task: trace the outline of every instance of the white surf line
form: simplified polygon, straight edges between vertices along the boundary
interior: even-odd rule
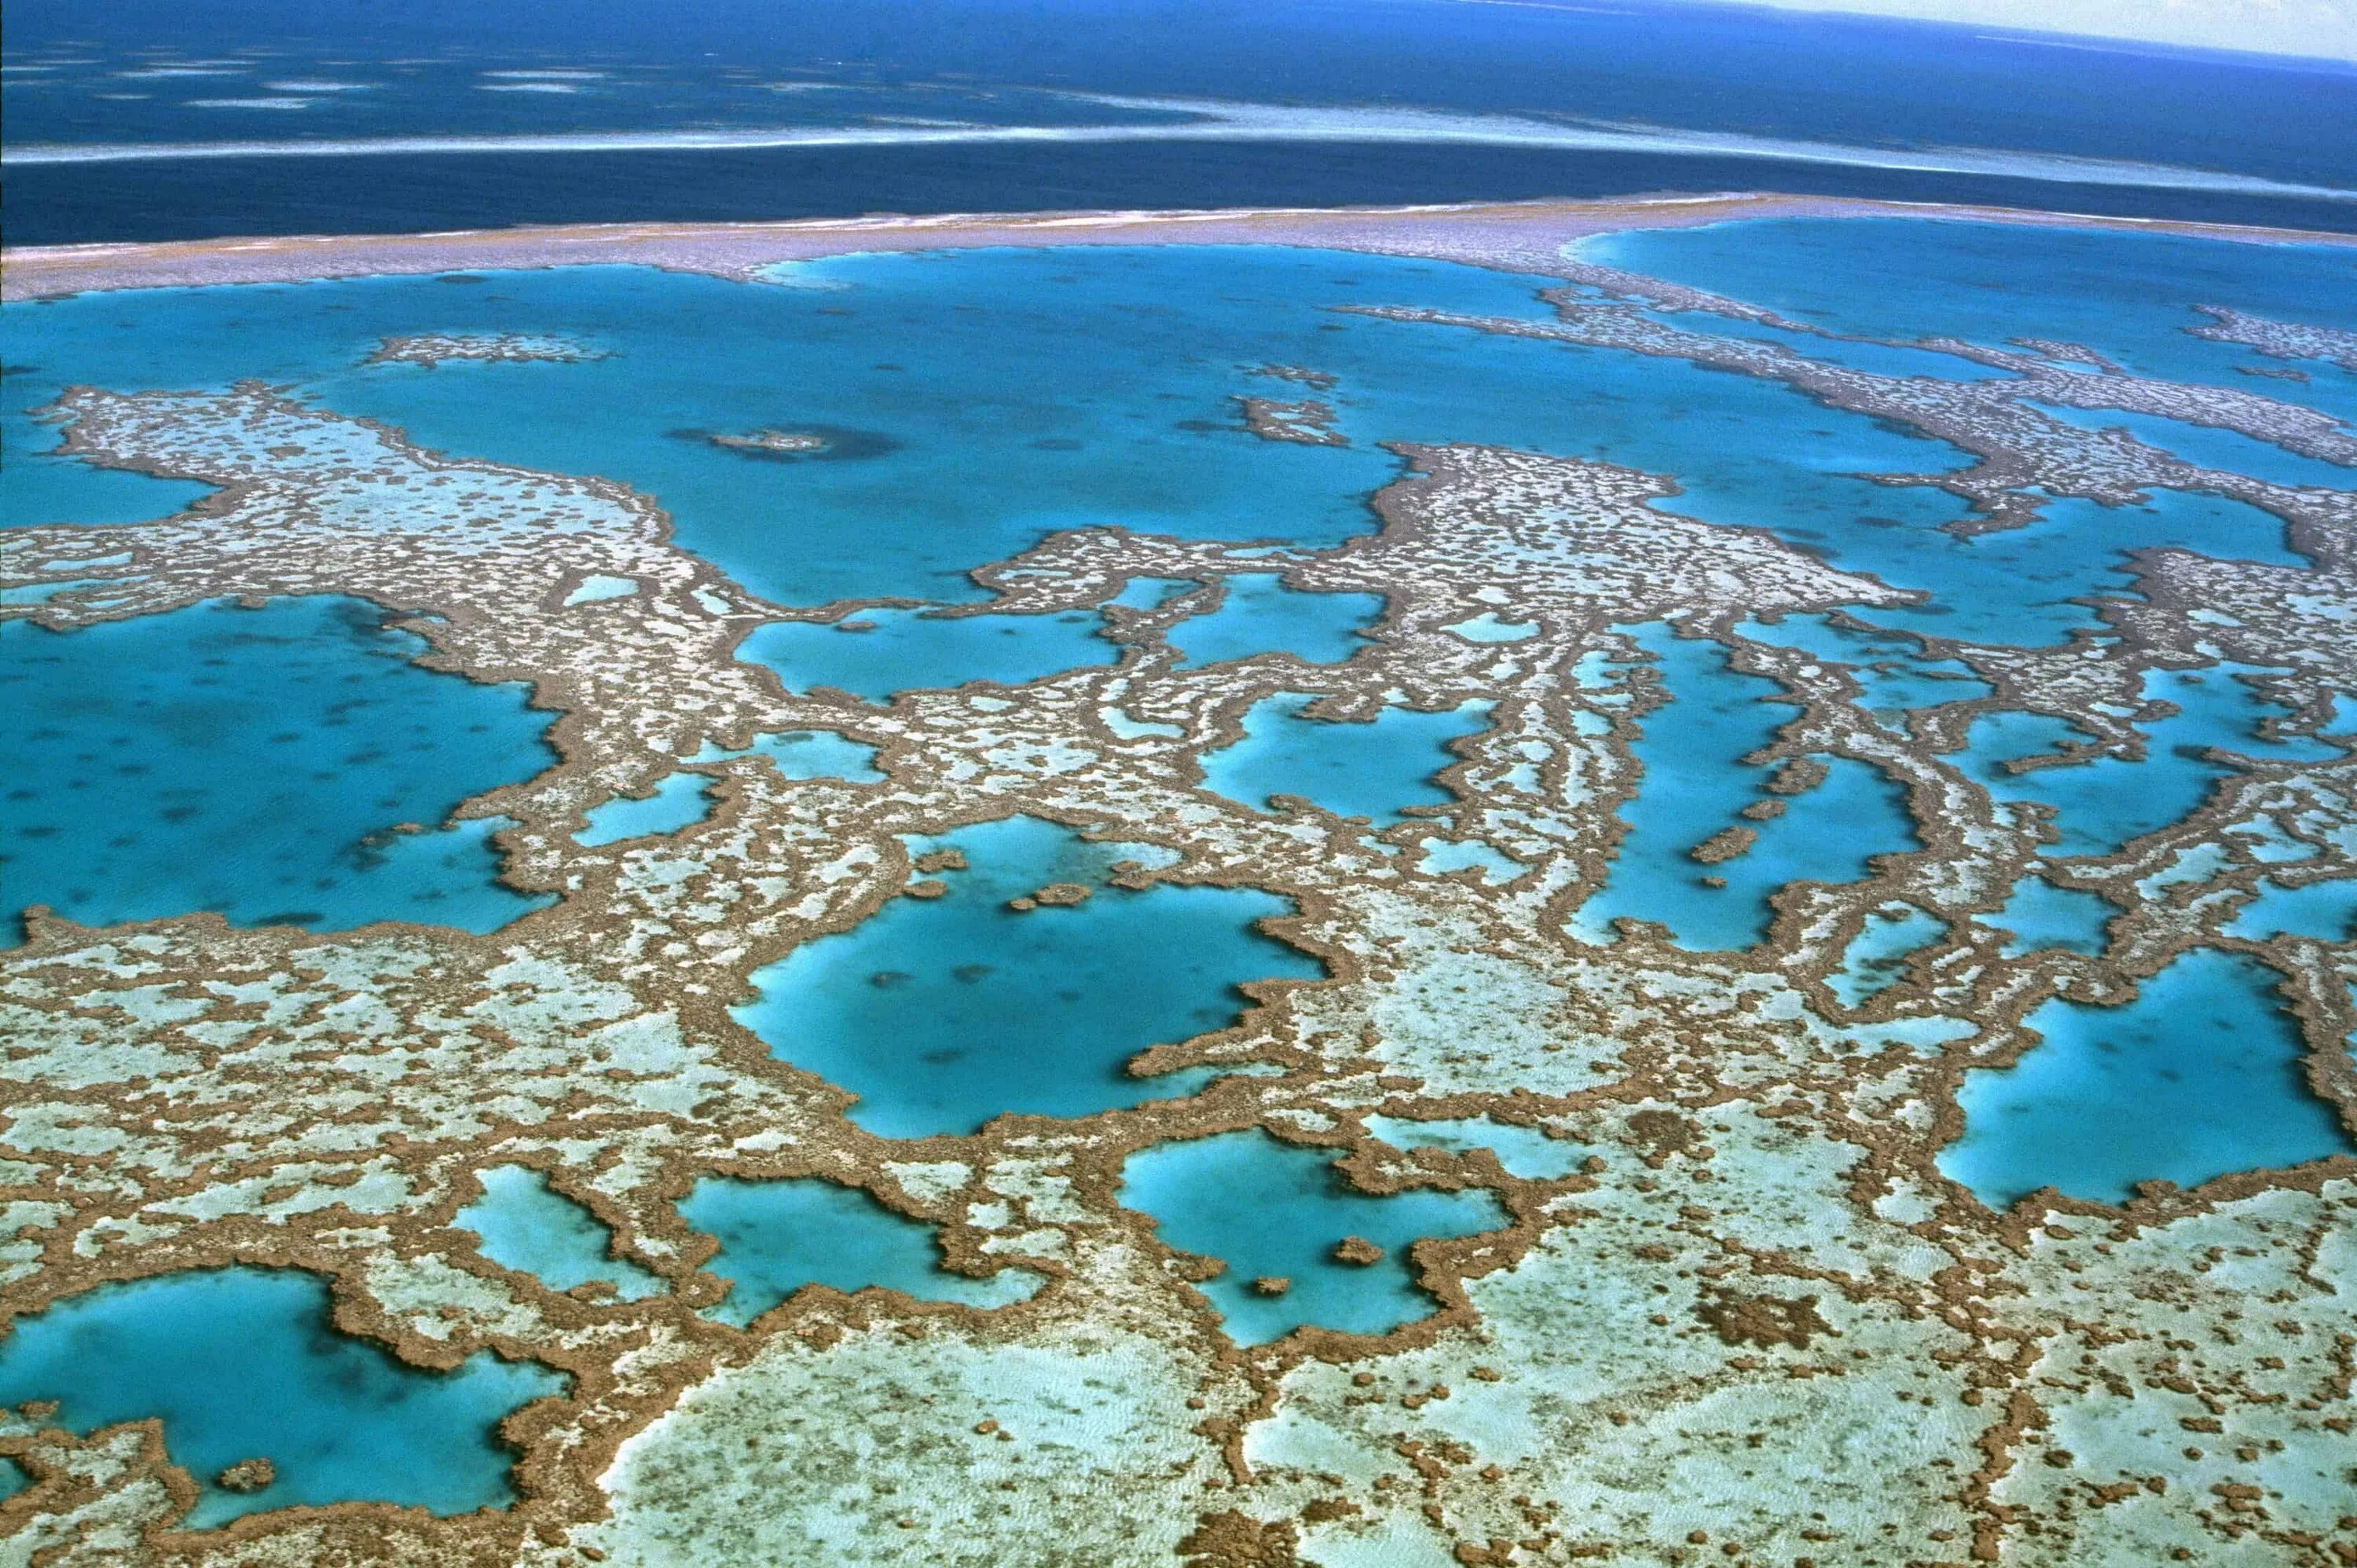
[[[1119,111],[1167,114],[1168,120],[1076,124],[833,125],[666,131],[406,136],[305,140],[233,140],[145,144],[38,144],[0,149],[0,164],[22,166],[230,158],[479,155],[1147,142],[1237,142],[1383,145],[1454,145],[1739,159],[2063,183],[2357,202],[2357,190],[2169,165],[1968,147],[1890,148],[1620,124],[1386,108],[1327,108],[1076,93],[1073,98]]]

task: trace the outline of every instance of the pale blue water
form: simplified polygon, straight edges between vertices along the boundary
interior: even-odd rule
[[[734,1012],[779,1058],[859,1095],[851,1120],[887,1138],[971,1132],[1003,1112],[1076,1117],[1196,1090],[1205,1079],[1200,1072],[1135,1079],[1123,1067],[1143,1049],[1228,1026],[1247,1004],[1234,986],[1249,980],[1322,977],[1318,961],[1253,929],[1255,921],[1291,913],[1290,901],[1254,889],[1159,886],[1138,891],[1113,886],[1104,879],[1115,863],[1153,857],[1140,846],[1083,841],[1066,828],[1024,816],[908,841],[912,854],[954,847],[971,868],[931,873],[949,891],[934,900],[900,897],[848,931],[814,940],[754,973],[755,996]],[[1086,903],[1015,912],[1008,902],[1060,881],[1092,888]]]
[[[1369,1134],[1403,1151],[1430,1147],[1457,1155],[1485,1148],[1496,1155],[1502,1169],[1523,1179],[1554,1180],[1571,1175],[1594,1151],[1579,1144],[1551,1137],[1538,1128],[1480,1118],[1426,1122],[1376,1115],[1364,1119]]]
[[[2281,934],[2324,941],[2342,941],[2357,938],[2357,879],[2309,883],[2292,888],[2269,880],[2261,885],[2258,895],[2243,907],[2222,930],[2226,936],[2261,941]]]
[[[1485,644],[1508,643],[1525,640],[1538,633],[1539,626],[1537,622],[1521,622],[1502,618],[1493,612],[1485,612],[1470,619],[1450,625],[1446,629],[1469,641]]]
[[[846,620],[869,628],[846,630],[832,623],[778,621],[757,628],[739,647],[738,658],[772,667],[789,690],[803,692],[828,686],[877,703],[902,690],[951,688],[983,680],[1011,687],[1076,667],[1114,663],[1123,649],[1099,635],[1103,624],[1093,612],[945,618],[914,609],[871,608],[856,611]]]
[[[0,1404],[52,1399],[61,1405],[54,1423],[79,1432],[144,1418],[161,1418],[166,1452],[196,1480],[200,1493],[187,1523],[204,1530],[263,1509],[366,1499],[452,1514],[510,1503],[510,1453],[495,1435],[500,1420],[529,1402],[564,1392],[568,1380],[550,1369],[479,1352],[447,1373],[410,1367],[376,1344],[342,1334],[330,1325],[325,1281],[299,1271],[240,1267],[182,1273],[96,1288],[16,1321],[0,1349]],[[211,1483],[225,1467],[250,1457],[268,1457],[277,1472],[273,1486],[247,1495],[224,1491]]]
[[[1860,689],[1857,703],[1885,726],[1902,730],[1911,711],[1990,695],[1992,689],[1958,660],[1924,658],[1919,639],[1907,634],[1865,630],[1836,625],[1824,615],[1792,614],[1771,625],[1749,620],[1737,625],[1736,636],[1746,640],[1806,651],[1824,662],[1846,665]]]
[[[943,1270],[931,1226],[891,1210],[862,1190],[818,1178],[773,1180],[703,1177],[678,1207],[687,1224],[721,1243],[705,1270],[735,1282],[722,1301],[704,1315],[741,1328],[806,1285],[818,1284],[848,1294],[875,1286],[893,1290],[918,1299],[991,1308],[1027,1299],[1044,1283],[1039,1274],[1011,1267],[982,1279]]]
[[[662,500],[685,546],[780,604],[894,596],[941,604],[980,597],[964,573],[1066,527],[1114,526],[1178,536],[1329,545],[1374,526],[1363,498],[1400,472],[1381,440],[1474,441],[1609,460],[1681,478],[1680,510],[1808,538],[1854,530],[1858,515],[1895,517],[1918,532],[1963,512],[1954,498],[1878,488],[1846,475],[1953,467],[1964,455],[1759,381],[1619,352],[1335,314],[1333,304],[1408,304],[1488,316],[1546,317],[1539,279],[1442,263],[1275,247],[1148,247],[840,258],[794,268],[792,288],[610,266],[483,274],[462,286],[415,277],[95,295],[5,310],[15,349],[32,367],[0,393],[0,439],[43,451],[56,435],[21,417],[71,381],[119,390],[221,387],[249,375],[291,384],[328,409],[382,419],[441,451],[624,481]],[[1341,378],[1330,398],[1351,446],[1266,443],[1236,425],[1232,398],[1280,385],[1251,372],[1263,363],[1303,364]],[[567,363],[361,364],[388,335],[522,329],[574,337],[612,350],[608,358]],[[787,461],[715,445],[710,435],[759,428],[830,432],[828,454]],[[62,501],[41,511],[122,509],[92,490],[90,510]],[[31,517],[0,488],[0,516]],[[1075,371],[1073,343],[1090,345],[1085,375]]]
[[[1335,722],[1303,716],[1313,695],[1281,692],[1254,703],[1244,715],[1243,739],[1201,756],[1205,788],[1263,811],[1272,811],[1274,796],[1296,795],[1342,817],[1365,817],[1378,830],[1400,822],[1403,808],[1448,806],[1455,798],[1435,777],[1457,759],[1448,744],[1486,728],[1489,703],[1477,701],[1434,714],[1386,706],[1370,722]]]
[[[384,628],[381,612],[355,599],[282,598],[253,610],[222,601],[58,634],[22,621],[0,622],[0,705],[24,717],[0,731],[0,863],[12,943],[17,910],[40,903],[86,925],[153,918],[210,908],[242,925],[294,924],[329,930],[393,918],[489,931],[551,901],[499,885],[490,820],[439,826],[468,796],[529,778],[557,760],[543,737],[553,715],[527,709],[524,684],[483,685],[410,662],[425,646],[415,635]],[[388,834],[404,822],[431,831]]]
[[[1766,788],[1775,770],[1744,761],[1798,713],[1775,682],[1732,671],[1723,644],[1678,637],[1663,623],[1623,628],[1653,660],[1669,702],[1643,716],[1632,752],[1646,772],[1635,796],[1619,810],[1629,829],[1618,845],[1605,885],[1577,910],[1572,929],[1586,940],[1609,941],[1612,920],[1624,917],[1662,923],[1680,946],[1727,951],[1762,940],[1770,923],[1767,895],[1797,876],[1836,884],[1864,877],[1871,856],[1916,848],[1915,830],[1898,786],[1867,765],[1846,757],[1818,758],[1829,767],[1825,781],[1786,800],[1782,814],[1762,822],[1742,818],[1741,809],[1770,796]],[[1749,829],[1758,835],[1749,850],[1707,865],[1690,853],[1729,827]]]
[[[746,749],[726,751],[708,741],[689,761],[710,762],[756,755],[768,758],[782,777],[790,779],[838,779],[851,782],[879,782],[885,776],[873,766],[878,750],[829,731],[794,730],[757,735]]]
[[[1448,1193],[1419,1189],[1383,1197],[1357,1190],[1333,1167],[1333,1153],[1286,1144],[1256,1130],[1156,1145],[1131,1156],[1124,1165],[1119,1202],[1151,1218],[1160,1240],[1178,1250],[1222,1260],[1227,1266],[1218,1277],[1198,1285],[1222,1315],[1226,1334],[1241,1345],[1265,1344],[1308,1324],[1345,1333],[1377,1334],[1431,1314],[1436,1304],[1415,1282],[1405,1250],[1420,1238],[1465,1236],[1506,1226],[1504,1210],[1487,1191]],[[1336,1244],[1353,1234],[1383,1248],[1384,1257],[1370,1266],[1340,1262],[1331,1256]],[[1287,1279],[1290,1287],[1281,1295],[1264,1294],[1252,1286],[1261,1277]]]
[[[1288,654],[1308,663],[1324,665],[1342,662],[1367,642],[1357,634],[1383,614],[1383,596],[1354,593],[1312,593],[1288,588],[1277,574],[1236,574],[1225,578],[1225,595],[1218,609],[1183,620],[1167,634],[1167,640],[1184,654],[1178,668],[1201,666],[1272,652]]]
[[[597,847],[644,836],[673,833],[705,819],[712,803],[707,792],[710,778],[692,771],[666,775],[645,798],[613,797],[585,812],[586,826],[573,834],[574,842],[588,847]]]
[[[2276,972],[2251,960],[2208,949],[2193,950],[2141,984],[2136,1002],[2104,1009],[2055,998],[2027,1019],[2044,1038],[2009,1069],[1972,1070],[1958,1091],[1965,1132],[1937,1160],[1942,1171],[2001,1208],[2044,1186],[2094,1202],[2125,1201],[2139,1181],[2162,1178],[2187,1187],[2229,1172],[2302,1163],[2350,1151],[2351,1144],[2331,1110],[2310,1091],[2301,1073],[2298,1028],[2277,1000]]]
[[[457,1211],[450,1223],[478,1234],[478,1251],[500,1266],[534,1275],[553,1290],[565,1291],[597,1280],[612,1285],[617,1299],[632,1302],[665,1290],[662,1278],[611,1252],[611,1232],[590,1210],[551,1189],[541,1172],[512,1165],[480,1172],[481,1197]]]
[[[2020,957],[2038,950],[2064,950],[2092,956],[2100,955],[2106,947],[2105,929],[2119,911],[2116,906],[2093,892],[2059,886],[2035,875],[2018,881],[2004,906],[1981,920],[2012,933],[2002,950],[2006,957]]]
[[[2204,758],[2213,746],[2264,760],[2323,760],[2340,754],[2324,743],[2295,736],[2271,742],[2259,738],[2255,728],[2265,718],[2287,716],[2288,711],[2266,702],[2242,676],[2253,667],[2222,664],[2194,671],[2148,671],[2142,687],[2144,698],[2176,703],[2179,713],[2138,726],[2147,739],[2143,761],[2102,755],[2090,761],[2007,774],[1997,765],[2052,750],[2075,733],[2066,722],[2046,715],[2006,712],[1985,715],[1971,725],[1965,748],[1949,760],[2001,800],[2034,800],[2055,811],[2056,854],[2077,856],[2112,853],[2135,838],[2177,822],[2202,801],[2217,780],[2234,771],[2228,763]]]
[[[1922,909],[1904,905],[1872,911],[1845,950],[1840,967],[1826,977],[1826,984],[1846,1007],[1856,1008],[1905,977],[1908,958],[1946,933],[1946,922]]]
[[[2346,417],[2357,417],[2357,379],[2336,375],[2319,362],[2269,360],[2240,346],[2196,338],[2187,329],[2209,322],[2195,306],[2213,304],[2277,319],[2357,330],[2357,254],[2344,247],[2240,244],[2170,234],[2087,231],[1949,220],[1776,219],[1609,235],[1580,242],[1583,257],[1738,297],[1828,330],[1880,338],[1954,337],[1996,349],[2025,337],[2090,345],[2134,374],[2257,392]],[[2240,375],[2241,367],[2280,368],[2294,363],[2316,376],[2307,384]]]
[[[2242,433],[2147,413],[2040,404],[2040,411],[2063,423],[2089,430],[2121,428],[2133,438],[2199,467],[2243,474],[2289,487],[2309,486],[2338,489],[2357,489],[2357,468],[2307,456]],[[2288,403],[2300,401],[2272,391],[2268,393]]]

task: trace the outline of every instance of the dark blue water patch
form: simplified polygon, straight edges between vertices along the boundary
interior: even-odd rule
[[[1148,1215],[1165,1244],[1224,1264],[1219,1275],[1199,1285],[1221,1315],[1226,1334],[1241,1345],[1266,1344],[1307,1325],[1342,1333],[1378,1334],[1428,1316],[1437,1305],[1416,1282],[1406,1251],[1422,1239],[1459,1237],[1504,1228],[1508,1218],[1493,1196],[1485,1191],[1441,1192],[1423,1188],[1380,1196],[1357,1189],[1335,1168],[1333,1152],[1299,1147],[1253,1130],[1146,1148],[1125,1161],[1117,1199],[1125,1207]],[[1338,1245],[1351,1236],[1374,1244],[1383,1255],[1370,1263],[1347,1262],[1335,1256]]]
[[[743,461],[776,464],[854,461],[886,456],[900,448],[900,441],[881,432],[784,419],[762,421],[750,430],[716,431],[693,428],[677,429],[668,433],[673,438],[712,446]],[[817,445],[807,448],[764,443],[749,438],[761,431],[774,431],[813,440]]]
[[[1576,913],[1571,929],[1586,941],[1610,941],[1614,921],[1623,917],[1663,924],[1680,946],[1727,951],[1764,940],[1770,921],[1770,894],[1795,879],[1846,883],[1865,877],[1874,855],[1914,850],[1919,843],[1900,787],[1871,767],[1846,757],[1807,759],[1824,769],[1823,780],[1797,794],[1775,797],[1767,789],[1777,769],[1746,761],[1797,714],[1792,699],[1776,682],[1732,670],[1726,647],[1712,640],[1678,638],[1664,624],[1621,628],[1653,660],[1667,703],[1644,714],[1631,750],[1644,770],[1635,795],[1618,811],[1628,828],[1617,847],[1605,883]],[[1731,830],[1752,835],[1748,848],[1706,864],[1694,853]],[[1741,816],[1743,810],[1771,799],[1784,801],[1781,813],[1764,820]]]
[[[1225,595],[1217,609],[1185,619],[1166,633],[1166,640],[1183,653],[1178,668],[1197,667],[1268,653],[1285,653],[1311,664],[1340,664],[1367,644],[1360,634],[1382,615],[1386,600],[1376,594],[1308,592],[1288,587],[1278,574],[1236,574],[1225,578]]]
[[[2330,1107],[2312,1094],[2300,1070],[2299,1031],[2275,994],[2279,976],[2255,961],[2213,950],[2195,950],[2139,985],[2136,1000],[2117,1007],[2093,1007],[2057,998],[2034,1010],[2025,1022],[2043,1038],[2008,1069],[1968,1071],[1958,1093],[1964,1134],[1938,1156],[1940,1168],[1992,1207],[2005,1208],[2044,1186],[2091,1202],[2126,1202],[2139,1182],[2159,1179],[2187,1187],[2233,1172],[2296,1165],[2350,1151],[2352,1143]]]
[[[1146,847],[1087,841],[1054,823],[1021,817],[907,841],[915,856],[955,851],[968,865],[923,874],[942,889],[936,897],[899,897],[848,931],[813,940],[752,974],[755,995],[734,1013],[777,1057],[859,1095],[850,1119],[887,1138],[969,1133],[1005,1112],[1073,1118],[1196,1090],[1207,1079],[1200,1071],[1133,1078],[1124,1065],[1144,1049],[1230,1026],[1247,1004],[1235,986],[1248,980],[1322,978],[1318,961],[1255,929],[1256,922],[1291,913],[1290,901],[1255,889],[1194,886],[1119,887],[1107,880],[1120,862],[1168,855]],[[1058,885],[1087,889],[1085,902],[1017,909],[1011,905]]]
[[[566,1291],[597,1283],[608,1287],[616,1300],[635,1301],[665,1290],[664,1280],[634,1262],[613,1255],[610,1230],[589,1209],[552,1189],[541,1171],[509,1165],[480,1173],[481,1197],[455,1212],[450,1224],[477,1233],[479,1253],[502,1267],[533,1275],[553,1290]]]
[[[447,1373],[411,1367],[374,1343],[349,1337],[332,1326],[327,1283],[307,1272],[240,1267],[180,1273],[95,1288],[17,1320],[0,1351],[0,1403],[57,1401],[55,1423],[82,1434],[121,1423],[160,1418],[167,1455],[194,1478],[199,1490],[187,1525],[206,1530],[262,1509],[354,1501],[382,1502],[449,1515],[511,1503],[510,1453],[496,1434],[500,1420],[532,1401],[562,1393],[569,1381],[553,1369],[479,1352]],[[253,1492],[222,1488],[216,1478],[233,1464],[267,1458],[275,1474],[270,1485]]]
[[[497,881],[491,819],[439,826],[470,795],[530,778],[558,759],[544,738],[554,716],[528,709],[524,684],[483,685],[413,663],[424,640],[384,626],[382,612],[357,599],[322,596],[276,599],[252,610],[224,600],[57,633],[23,621],[0,623],[0,704],[29,720],[0,729],[0,860],[9,915],[40,903],[80,923],[101,925],[214,910],[238,925],[292,924],[333,930],[390,918],[490,931],[554,899],[518,893]]]
[[[878,703],[902,691],[955,688],[976,681],[1016,686],[1072,669],[1117,662],[1123,648],[1102,636],[1103,619],[1094,612],[948,617],[910,608],[870,608],[855,612],[839,622],[778,621],[759,627],[739,645],[738,658],[772,668],[790,692],[833,688]]]
[[[1384,706],[1370,722],[1333,722],[1304,715],[1315,695],[1280,692],[1254,704],[1243,717],[1243,735],[1230,746],[1203,755],[1204,788],[1263,811],[1274,811],[1275,797],[1294,795],[1342,817],[1363,817],[1379,829],[1400,823],[1405,807],[1448,807],[1456,799],[1436,778],[1457,760],[1450,745],[1486,728],[1491,703],[1477,700],[1438,713]]]
[[[2141,692],[2146,700],[2169,702],[2177,712],[2137,725],[2146,741],[2141,761],[2103,754],[2086,761],[2008,773],[2003,764],[2051,752],[2087,739],[2066,721],[2050,715],[2011,712],[1988,713],[1976,719],[1953,765],[1999,800],[2040,802],[2053,812],[2054,853],[2072,856],[2111,854],[2132,840],[2169,826],[2191,812],[2235,767],[2209,755],[2214,749],[2265,761],[2322,761],[2341,754],[2330,745],[2297,736],[2268,742],[2258,736],[2261,723],[2290,716],[2290,710],[2266,701],[2244,676],[2263,672],[2246,665],[2222,664],[2195,671],[2148,671]]]
[[[1029,1298],[1044,1282],[1039,1274],[1011,1267],[982,1279],[943,1270],[931,1227],[888,1208],[865,1191],[821,1179],[759,1180],[706,1176],[677,1206],[689,1226],[717,1240],[720,1250],[704,1267],[733,1282],[726,1296],[705,1315],[740,1328],[808,1285],[821,1285],[848,1294],[878,1286],[920,1299],[991,1309]]]

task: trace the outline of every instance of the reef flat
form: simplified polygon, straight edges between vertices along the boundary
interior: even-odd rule
[[[230,901],[102,927],[31,899],[0,959],[0,1378],[8,1550],[51,1563],[1505,1564],[2336,1564],[2356,1555],[2357,460],[2347,246],[1766,199],[1658,206],[888,224],[563,243],[551,234],[9,254],[22,407],[59,443],[1,482],[6,628],[60,650],[112,629],[363,600],[397,674],[547,714],[545,768],[488,768],[438,823],[337,817],[371,844],[475,826],[512,905],[465,929],[346,888],[328,931]],[[112,1355],[253,1341],[300,1442],[208,1390],[143,1413],[58,1382],[72,1323],[103,1324]],[[428,1489],[316,1437],[341,1423],[416,1437],[382,1410],[425,1386],[454,1414]],[[1996,331],[1973,280],[2062,244],[2104,247],[2048,317]],[[148,807],[126,786],[77,817],[58,789],[0,800],[0,821],[106,843]],[[315,785],[413,810],[376,706]],[[1875,263],[1830,290],[1809,258],[1829,231]]]

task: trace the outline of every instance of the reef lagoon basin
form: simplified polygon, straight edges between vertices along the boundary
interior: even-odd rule
[[[2327,231],[1758,192],[1512,203],[635,225],[11,250],[0,446],[0,1546],[56,1563],[1241,1564],[2327,1564],[2357,1555],[2349,1359],[2357,1222],[2357,244]],[[597,97],[598,64],[500,65],[481,89]],[[879,135],[908,129],[899,88],[834,85],[861,94]]]

